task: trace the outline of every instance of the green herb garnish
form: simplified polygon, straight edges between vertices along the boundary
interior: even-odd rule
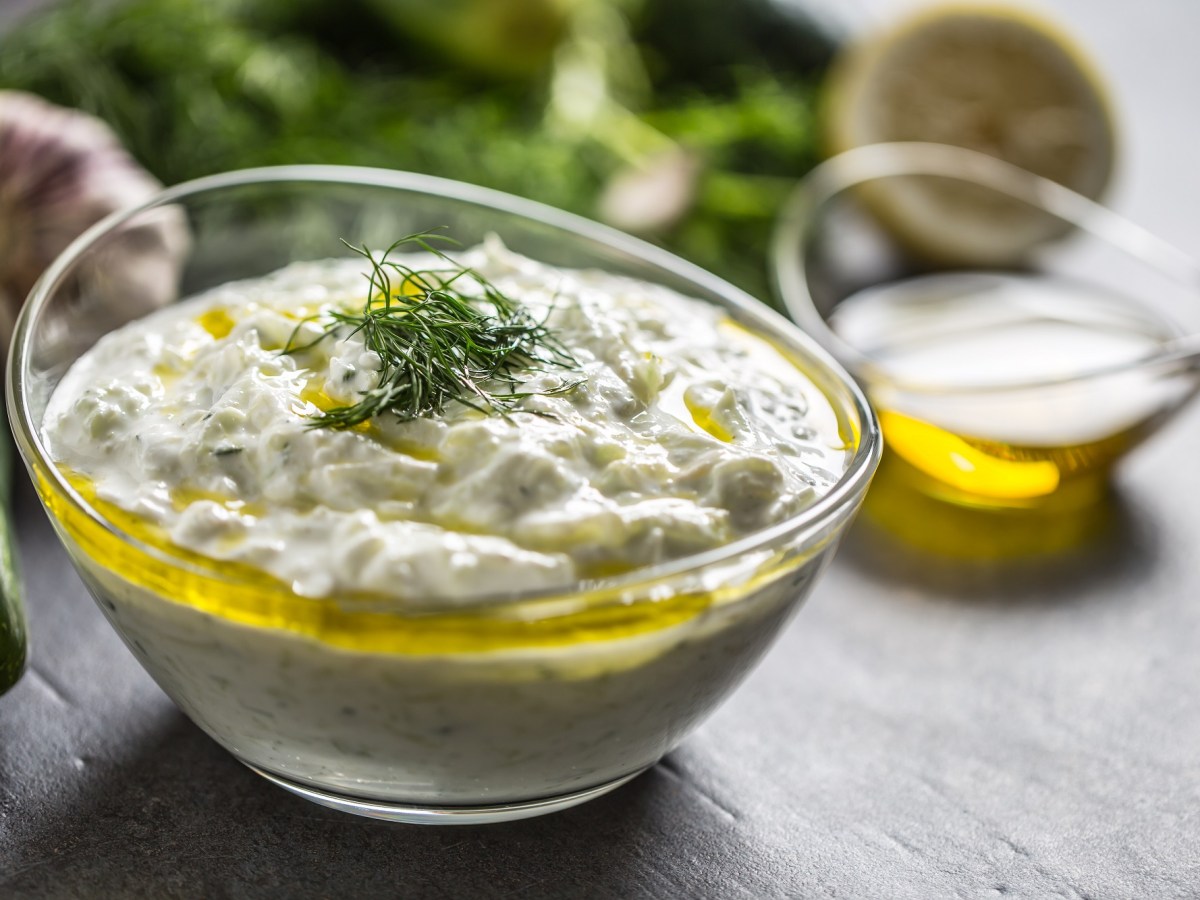
[[[317,339],[301,346],[293,344],[299,325],[282,352],[299,353],[332,336],[363,335],[365,346],[381,357],[379,383],[354,404],[332,408],[312,418],[310,427],[351,429],[389,410],[402,421],[439,414],[454,400],[484,413],[511,412],[525,397],[566,393],[582,383],[579,364],[546,325],[476,272],[462,266],[433,245],[457,243],[444,236],[422,231],[396,240],[378,259],[369,248],[344,244],[370,262],[368,295],[361,312],[330,311],[322,315],[330,324]],[[398,248],[406,245],[424,249],[444,265],[415,269],[391,257]],[[548,389],[522,390],[531,375],[554,370],[570,372],[578,376]],[[459,282],[474,284],[470,295],[459,289]]]

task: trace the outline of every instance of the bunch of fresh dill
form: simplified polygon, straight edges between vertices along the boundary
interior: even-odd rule
[[[768,299],[765,252],[773,219],[787,186],[816,162],[812,83],[830,53],[828,44],[779,41],[783,29],[761,19],[771,0],[744,0],[733,13],[717,0],[705,0],[705,16],[676,16],[680,0],[580,0],[573,6],[593,18],[566,34],[547,72],[519,81],[483,77],[396,26],[381,10],[403,11],[407,5],[369,0],[147,0],[60,0],[0,38],[0,86],[32,91],[61,104],[82,108],[108,121],[138,160],[166,184],[235,168],[300,162],[367,165],[418,171],[479,183],[596,218],[606,186],[623,170],[645,163],[648,149],[677,146],[701,162],[684,213],[646,236]],[[584,59],[596,68],[581,75],[607,82],[611,103],[592,121],[567,123],[554,111],[565,62]],[[709,58],[713,42],[679,33],[695,21],[728,38],[716,49],[762,47],[762,35],[775,35],[773,53]],[[741,23],[748,23],[744,41],[730,39]],[[697,79],[696,72],[719,72],[717,79]]]

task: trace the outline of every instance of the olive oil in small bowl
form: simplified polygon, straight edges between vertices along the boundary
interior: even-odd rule
[[[829,321],[834,332],[869,358],[858,370],[878,408],[891,453],[913,470],[913,482],[944,498],[972,505],[1031,506],[1086,483],[1098,487],[1114,463],[1149,433],[1194,387],[1192,376],[1174,377],[1152,364],[1179,335],[1176,327],[1115,292],[1059,279],[996,273],[953,273],[920,277],[861,291],[840,304]]]
[[[893,530],[929,549],[967,556],[1020,555],[1029,550],[1061,550],[1086,534],[1085,517],[1106,496],[1111,470],[1127,453],[1159,429],[1200,387],[1196,333],[1200,331],[1200,304],[1194,303],[1200,268],[1180,253],[1105,208],[1046,180],[970,151],[936,145],[894,144],[862,148],[833,158],[813,172],[788,203],[775,236],[774,263],[779,293],[792,316],[854,373],[879,413],[887,450],[867,508]],[[964,182],[972,192],[991,191],[1039,216],[1057,217],[1067,237],[1001,269],[994,260],[928,260],[907,249],[873,213],[873,206],[896,180],[906,192]],[[939,503],[957,508],[940,528],[929,519]],[[1044,534],[1030,525],[1038,521],[1053,523]]]

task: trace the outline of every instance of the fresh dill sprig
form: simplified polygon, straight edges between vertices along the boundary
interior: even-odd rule
[[[563,394],[584,383],[579,364],[547,325],[476,272],[457,263],[434,244],[457,244],[452,239],[435,233],[421,232],[399,238],[377,258],[368,247],[344,244],[370,262],[368,297],[361,311],[350,313],[334,310],[322,315],[329,323],[320,336],[304,345],[294,344],[299,325],[282,352],[299,353],[330,337],[362,334],[365,346],[380,356],[379,382],[355,403],[328,409],[311,419],[310,427],[350,429],[388,411],[402,421],[439,414],[453,400],[485,413],[510,412],[527,396]],[[546,390],[522,390],[530,375],[554,370],[573,373],[576,377]],[[434,268],[412,268],[391,255],[405,245],[424,250],[439,261]],[[457,285],[465,279],[475,284],[471,294],[464,293]]]

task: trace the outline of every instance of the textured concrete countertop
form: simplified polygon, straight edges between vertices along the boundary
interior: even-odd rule
[[[0,897],[244,897],[978,897],[1157,898],[1200,895],[1200,407],[1170,427],[1121,470],[1109,533],[1086,550],[1055,561],[992,569],[937,563],[900,551],[860,523],[811,600],[755,674],[707,725],[655,769],[608,797],[560,814],[505,826],[448,828],[387,825],[323,810],[275,788],[238,764],[182,716],[136,664],[86,595],[24,481],[16,502],[34,639],[32,669],[0,703]],[[1200,4],[1151,0],[1134,8],[1076,0],[1049,4],[1097,55],[1113,81],[1127,136],[1115,205],[1191,252],[1200,254],[1200,179],[1196,174],[1197,121],[1192,94],[1200,79]]]

